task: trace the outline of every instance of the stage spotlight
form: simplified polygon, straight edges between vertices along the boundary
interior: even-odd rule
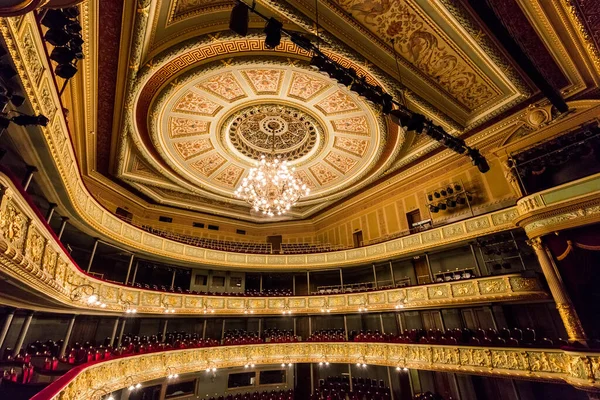
[[[360,80],[356,80],[352,83],[350,87],[350,91],[362,96],[367,90],[366,83],[362,79]]]
[[[229,28],[236,33],[241,36],[246,36],[248,32],[249,18],[249,11],[248,7],[244,4],[240,2],[236,2],[235,6],[233,8],[231,13],[230,18]]]
[[[77,34],[73,35],[71,35],[71,39],[69,41],[69,46],[72,47],[80,47],[84,44],[84,40],[82,39],[81,35]]]
[[[67,64],[73,61],[76,57],[75,52],[69,48],[65,47],[55,47],[50,54],[50,58],[55,61],[59,64]]]
[[[450,186],[446,189],[448,194],[453,194],[454,192],[453,188]]]
[[[273,49],[280,45],[283,24],[279,21],[271,17],[268,21],[265,27],[264,31],[266,34],[265,42],[265,46],[270,49]]]
[[[432,213],[437,213],[439,212],[439,208],[438,207],[434,205],[430,205],[429,208]]]
[[[470,157],[471,157],[473,165],[477,167],[481,173],[485,173],[489,171],[490,168],[488,163],[486,159],[480,154],[479,150],[475,149],[469,149],[468,152]]]
[[[446,204],[449,208],[453,208],[456,207],[456,201],[452,199],[448,199],[446,203]]]
[[[68,63],[70,64],[60,64],[56,67],[55,71],[58,76],[64,79],[69,79],[71,78],[77,73],[77,69],[75,65]]]
[[[441,196],[441,194],[440,193],[436,191],[435,193],[434,191],[434,197],[436,198],[440,198]]]
[[[400,126],[406,128],[411,118],[413,113],[408,110],[409,109],[399,108],[400,109],[395,109],[390,111],[389,115],[392,120],[395,124]]]
[[[447,194],[446,190],[442,189],[440,192],[441,196],[443,196],[443,197],[447,196]]]
[[[11,118],[11,121],[18,125],[23,126],[33,125],[42,126],[47,126],[49,120],[43,115],[28,115],[22,114]]]
[[[73,36],[64,30],[60,29],[49,29],[44,36],[44,40],[53,45],[54,46],[65,46],[71,39]]]
[[[41,21],[41,24],[51,29],[59,29],[65,27],[66,24],[70,22],[69,18],[59,9],[48,9],[45,14]]]
[[[446,210],[447,206],[446,207],[446,203],[439,203],[438,206],[439,209],[442,210]]]
[[[462,190],[462,189],[461,185],[457,184],[454,185],[454,190],[457,191],[457,192]]]
[[[24,103],[25,99],[25,97],[21,95],[16,94],[12,94],[14,95],[10,96],[10,101],[15,107],[19,107]]]
[[[369,102],[376,105],[381,103],[382,97],[382,93],[379,91],[382,90],[378,87],[369,86],[371,87],[367,87],[367,89],[365,93],[364,92],[364,96],[367,100]]]
[[[456,203],[460,205],[464,205],[466,202],[465,198],[461,196],[462,197],[457,197],[456,199]]]
[[[326,62],[325,58],[322,56],[317,54],[312,57],[310,63],[310,67],[314,69],[315,70],[320,71],[324,69]]]
[[[351,85],[354,79],[345,70],[340,68],[336,68],[334,72],[332,77],[337,80],[340,85],[347,86]]]
[[[66,30],[69,34],[74,35],[80,34],[81,30],[82,32],[82,27],[80,23],[77,21],[71,21],[73,22],[69,22],[66,27]]]
[[[79,8],[77,7],[68,7],[70,8],[66,8],[62,9],[63,12],[67,17],[72,18],[77,18],[80,14]]]
[[[393,104],[393,98],[390,94],[386,93],[383,93],[381,101],[382,108],[382,112],[385,114],[389,114],[392,110]]]
[[[429,202],[433,201],[433,197],[432,194],[428,194],[427,197],[427,198]]]
[[[321,73],[322,73],[329,76],[330,77],[335,79],[335,74],[337,73],[338,69],[336,66],[336,64],[328,60],[326,60],[321,71]]]

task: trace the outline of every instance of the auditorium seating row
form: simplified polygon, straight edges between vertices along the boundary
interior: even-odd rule
[[[270,243],[250,242],[243,242],[227,241],[215,239],[198,237],[179,233],[166,231],[145,225],[141,225],[140,228],[148,232],[161,237],[190,245],[192,246],[205,248],[222,251],[226,251],[242,253],[261,254],[272,254],[272,247]]]
[[[321,329],[323,330],[318,330],[312,333],[307,339],[308,342],[337,342],[346,340],[344,329]]]
[[[193,246],[222,251],[256,254],[274,254],[271,243],[257,242],[241,242],[199,237],[160,229],[146,225],[138,225],[141,229],[158,236]],[[279,254],[307,254],[328,252],[348,249],[350,247],[343,245],[335,245],[324,243],[282,243],[280,249]]]
[[[353,377],[351,386],[348,376],[338,376],[334,377],[328,377],[319,381],[319,386],[311,396],[311,400],[343,400],[347,399],[354,400],[387,400],[391,398],[390,389],[382,380],[378,381],[374,379]]]
[[[188,334],[181,332],[169,332],[163,341],[161,335],[143,336],[123,335],[120,347],[112,347],[110,338],[105,339],[104,343],[97,345],[87,342],[82,344],[76,343],[67,349],[64,357],[59,360],[59,352],[64,342],[50,340],[43,343],[38,341],[25,346],[16,356],[9,347],[4,352],[4,361],[26,364],[30,363],[33,357],[44,358],[44,363],[38,367],[43,370],[55,370],[59,368],[59,364],[74,365],[132,354],[139,354],[177,349],[209,347],[221,345],[217,339],[202,339],[200,334]],[[384,334],[378,331],[351,331],[348,335],[350,341],[361,342],[382,342],[393,343],[451,345],[468,345],[548,348],[570,346],[563,338],[553,341],[547,338],[537,338],[535,330],[528,328],[524,330],[517,328],[509,329],[503,328],[498,331],[494,329],[456,329],[443,331],[438,329],[418,329],[404,330],[400,335]],[[231,345],[258,344],[266,341],[255,332],[247,332],[243,330],[226,331],[222,345]],[[344,329],[325,329],[316,331],[306,340],[310,342],[335,342],[346,341]],[[301,339],[290,331],[265,330],[263,337],[269,342],[276,343],[297,342]]]
[[[235,345],[256,344],[263,343],[263,339],[259,337],[258,333],[254,332],[247,332],[244,330],[237,329],[235,330],[229,330],[224,333],[223,345]]]
[[[275,328],[271,328],[267,329],[263,332],[263,335],[265,342],[274,343],[282,343],[297,342],[301,341],[301,337],[293,334],[293,330],[282,330]]]
[[[341,245],[336,245],[316,243],[281,243],[281,254],[306,254],[327,252],[344,250],[350,247]]]
[[[248,392],[244,394],[230,394],[226,396],[219,396],[218,398],[212,397],[208,400],[294,400],[294,391],[291,389],[287,390],[281,390],[277,391],[275,390],[267,392],[254,392],[252,393]]]

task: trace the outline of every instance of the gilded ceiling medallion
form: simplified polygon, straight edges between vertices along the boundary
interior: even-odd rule
[[[318,132],[324,132],[323,128],[318,129],[316,120],[300,109],[284,105],[266,104],[245,108],[238,112],[229,129],[229,139],[236,150],[245,156],[260,161],[261,155],[268,154],[274,147],[274,153],[289,162],[300,159],[308,154],[314,148],[318,141]]]

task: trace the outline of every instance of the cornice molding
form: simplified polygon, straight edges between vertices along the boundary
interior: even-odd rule
[[[313,363],[324,362],[350,364],[359,360],[371,365],[375,365],[445,372],[454,372],[495,377],[526,379],[570,384],[581,389],[594,391],[600,389],[600,357],[597,353],[568,351],[553,349],[509,348],[498,347],[488,348],[477,346],[448,346],[434,345],[344,342],[338,343],[320,343],[301,343],[230,346],[176,350],[124,357],[80,367],[76,372],[63,377],[35,396],[32,400],[47,399],[98,399],[102,393],[97,388],[102,388],[107,392],[115,391],[136,382],[143,382],[166,377],[169,373],[186,374],[216,368],[238,367],[251,361],[257,365],[288,363]]]

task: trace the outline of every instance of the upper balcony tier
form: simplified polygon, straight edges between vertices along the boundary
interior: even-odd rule
[[[244,314],[270,315],[295,313],[346,312],[394,310],[400,308],[423,308],[457,304],[470,304],[494,301],[518,301],[548,299],[548,295],[542,288],[537,279],[514,274],[368,292],[286,297],[239,297],[169,293],[140,289],[104,281],[88,275],[79,268],[29,201],[6,176],[0,176],[0,183],[7,187],[0,205],[0,258],[3,273],[41,294],[55,306],[93,310],[98,310],[97,306],[86,301],[93,294],[104,306],[101,311],[121,313],[135,308],[138,313],[163,313],[167,311],[193,315],[208,313],[229,315]],[[472,226],[475,230],[480,226],[492,227],[500,212],[457,224],[453,228],[468,235]],[[414,248],[422,248],[422,240],[454,226],[450,226],[407,237],[417,241]],[[372,247],[391,245],[387,243]]]

